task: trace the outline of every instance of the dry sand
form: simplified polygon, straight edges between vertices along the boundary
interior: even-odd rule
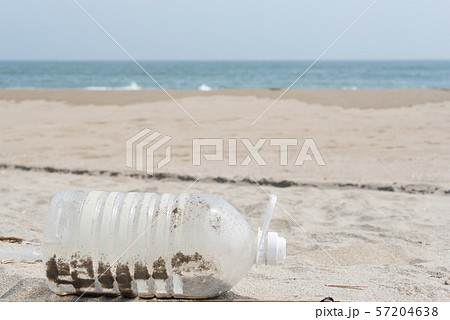
[[[196,125],[175,103],[156,90],[98,92],[78,90],[0,90],[0,236],[14,236],[41,243],[45,215],[52,195],[61,189],[97,189],[111,191],[183,192],[197,178],[201,178],[189,192],[217,193],[236,207],[256,230],[262,223],[268,195],[251,180],[256,179],[268,192],[277,194],[281,205],[295,221],[278,207],[270,229],[288,238],[287,259],[280,267],[255,267],[224,299],[319,300],[329,295],[337,300],[372,301],[450,301],[450,291],[444,280],[450,276],[450,129],[450,94],[449,90],[292,90],[252,126],[253,122],[282,91],[278,90],[221,90],[205,92],[179,90],[172,93],[200,124]],[[248,155],[239,138],[248,138],[254,143],[260,138],[298,138],[300,142],[313,137],[327,165],[320,167],[311,160],[302,166],[292,166],[301,147],[289,147],[289,166],[279,166],[279,149],[266,142],[261,150],[267,166],[257,166],[253,160],[248,166],[228,166],[227,161],[203,162],[201,166],[192,166],[192,142],[193,138],[238,138],[238,165]],[[139,130],[147,127],[171,136],[172,161],[158,172],[157,178],[144,178],[125,166],[125,141]],[[61,298],[52,294],[43,282],[44,272],[40,264],[9,263],[0,265],[0,300],[75,300],[71,297]],[[33,246],[0,242],[0,249],[20,249]],[[329,287],[329,285],[363,285],[364,289]]]

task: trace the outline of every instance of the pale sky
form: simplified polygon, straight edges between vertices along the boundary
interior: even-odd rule
[[[316,59],[374,0],[298,0],[294,1],[198,0],[193,1],[179,0],[152,1],[148,0],[78,0],[81,5],[137,59],[148,60],[290,60]],[[0,60],[127,60],[128,56],[71,0],[0,0]],[[325,55],[324,59],[450,59],[450,0],[381,0]]]

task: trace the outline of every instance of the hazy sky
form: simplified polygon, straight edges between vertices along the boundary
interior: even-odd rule
[[[155,60],[183,60],[288,59],[292,60],[316,58],[368,7],[374,0],[298,0],[294,1],[198,0],[191,1],[179,0],[152,1],[148,0],[78,0],[136,59]],[[0,60],[124,60],[129,59],[106,34],[71,0],[0,0]],[[381,0],[326,54],[325,59],[450,59],[450,0]]]

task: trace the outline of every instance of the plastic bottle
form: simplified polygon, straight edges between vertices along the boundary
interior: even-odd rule
[[[264,263],[273,265],[285,257],[286,240],[267,230],[276,201],[276,196],[271,196],[263,228],[257,232],[252,230],[244,218],[228,202],[213,194],[181,194],[130,193],[91,191],[62,191],[54,196],[45,223],[43,253],[43,259],[46,269],[47,282],[51,290],[60,295],[89,293],[147,297],[205,298],[218,295],[228,290],[247,274],[253,265]]]

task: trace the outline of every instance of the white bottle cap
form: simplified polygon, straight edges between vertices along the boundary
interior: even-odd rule
[[[267,265],[277,265],[279,261],[286,259],[286,239],[278,236],[278,233],[274,232],[268,232],[268,228],[271,218],[273,212],[275,207],[277,198],[275,195],[271,195],[264,222],[262,229],[258,229],[258,251],[256,261],[256,265],[264,263]]]
[[[286,259],[286,239],[283,237],[279,237],[277,232],[268,232],[267,239],[267,255],[266,264],[269,265],[277,265],[279,261]]]

